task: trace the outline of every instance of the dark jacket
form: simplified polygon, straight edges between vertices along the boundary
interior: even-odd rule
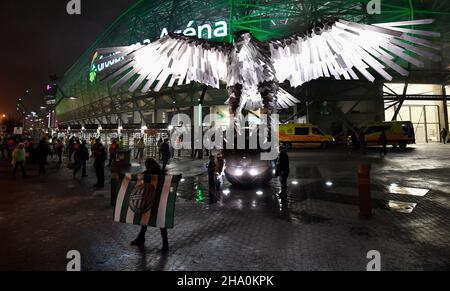
[[[75,153],[75,161],[80,162],[84,161],[88,161],[89,159],[89,153],[87,147],[83,145],[81,145]]]
[[[104,165],[105,162],[107,158],[107,154],[105,149],[103,145],[99,145],[96,152],[94,154],[95,161],[94,162],[94,166],[100,166]]]
[[[216,173],[216,166],[217,166],[215,162],[216,161],[210,161],[208,164],[208,173]]]
[[[290,172],[290,169],[289,158],[287,153],[284,149],[280,154],[278,159],[276,171],[276,175],[279,176],[288,176]]]
[[[51,150],[49,146],[45,141],[41,141],[38,146],[36,150],[36,153],[39,160],[45,160],[48,156],[52,154]]]
[[[168,143],[164,142],[161,146],[161,150],[160,148],[162,160],[170,160],[171,156],[171,154],[170,147]]]

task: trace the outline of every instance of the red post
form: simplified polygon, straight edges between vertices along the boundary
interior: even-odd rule
[[[372,205],[370,185],[370,178],[371,164],[363,164],[359,166],[358,173],[358,178],[359,200],[359,206],[360,208],[359,217],[368,219],[372,217]]]

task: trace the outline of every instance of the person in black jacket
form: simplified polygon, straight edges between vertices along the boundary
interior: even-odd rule
[[[281,192],[282,197],[287,195],[287,182],[290,171],[289,157],[286,150],[282,144],[280,147],[280,152],[279,157],[277,162],[276,175],[280,178],[282,191]]]
[[[166,167],[171,157],[171,153],[170,148],[168,141],[168,139],[165,139],[162,145],[160,150],[163,163],[163,165],[162,170],[165,171],[166,169]]]
[[[96,188],[104,188],[105,178],[104,170],[107,157],[106,149],[105,148],[99,139],[96,142],[95,146],[94,159],[94,167],[96,171],[97,180],[97,184],[93,186]]]
[[[146,172],[143,172],[144,178],[144,183],[151,183],[152,176],[165,176],[165,172],[156,160],[152,158],[146,160],[145,164],[146,168]],[[139,234],[137,238],[133,241],[131,243],[132,246],[142,246],[145,242],[145,237],[148,227],[143,225]],[[163,246],[162,251],[165,252],[169,251],[168,233],[166,228],[160,228],[161,235],[163,242]]]
[[[67,150],[69,162],[69,164],[72,160],[73,151],[75,143],[75,137],[73,136],[69,139],[68,143]]]
[[[38,163],[39,165],[39,172],[38,170],[39,175],[45,175],[46,171],[45,166],[47,161],[47,157],[52,154],[52,152],[48,144],[47,139],[45,136],[39,143],[39,144],[36,151]]]
[[[78,172],[82,167],[82,178],[87,177],[86,170],[86,163],[89,159],[89,152],[87,146],[87,142],[83,141],[81,145],[77,149],[74,153],[75,165],[76,165],[74,169],[73,176],[75,177]]]

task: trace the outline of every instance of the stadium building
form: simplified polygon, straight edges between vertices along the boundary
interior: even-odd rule
[[[283,1],[251,0],[213,0],[209,1],[187,0],[141,0],[124,12],[97,40],[65,74],[59,85],[60,89],[57,98],[57,126],[61,132],[69,132],[87,137],[100,134],[107,140],[112,136],[123,135],[130,146],[136,136],[145,136],[150,144],[166,134],[173,115],[179,113],[193,114],[194,107],[202,104],[203,114],[218,113],[226,124],[229,115],[228,106],[224,105],[229,96],[224,84],[222,89],[206,88],[198,83],[172,88],[164,88],[159,93],[151,92],[147,94],[131,93],[127,90],[129,84],[118,90],[113,90],[110,83],[99,80],[98,74],[119,59],[97,64],[96,48],[125,46],[138,43],[150,43],[172,32],[223,42],[232,42],[233,33],[244,30],[250,31],[258,40],[263,41],[275,39],[306,30],[316,23],[332,16],[347,20],[368,24],[430,18],[437,20],[426,29],[442,33],[438,43],[442,48],[442,62],[426,62],[425,68],[410,67],[412,73],[406,78],[393,74],[396,78],[390,83],[378,78],[374,83],[363,81],[340,81],[329,79],[320,79],[295,89],[284,83],[283,88],[302,101],[297,106],[280,112],[280,120],[285,121],[294,120],[316,124],[342,141],[348,131],[359,127],[370,121],[397,120],[411,120],[415,126],[417,143],[439,141],[439,130],[450,127],[448,115],[450,108],[447,103],[449,87],[449,24],[444,19],[450,15],[450,2],[438,0],[399,0],[381,1],[381,12],[372,4],[378,1],[360,0],[287,0]]]

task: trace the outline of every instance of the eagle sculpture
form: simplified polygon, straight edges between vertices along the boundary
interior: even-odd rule
[[[414,29],[418,26],[433,23],[432,19],[397,22],[368,25],[351,22],[340,19],[331,19],[315,26],[306,32],[298,33],[282,39],[259,42],[248,32],[235,33],[233,44],[221,43],[181,35],[171,34],[150,44],[98,49],[98,54],[103,57],[96,62],[101,63],[119,59],[119,61],[102,72],[105,81],[114,81],[113,88],[121,87],[132,79],[134,80],[129,88],[130,93],[139,90],[144,93],[152,90],[158,92],[166,83],[169,87],[196,82],[219,89],[222,81],[227,85],[230,97],[228,101],[231,113],[235,116],[244,111],[250,111],[261,109],[268,114],[275,113],[277,109],[291,107],[300,101],[281,88],[278,84],[288,81],[292,87],[297,87],[310,81],[321,78],[334,78],[338,80],[356,80],[363,78],[373,82],[376,78],[374,72],[389,81],[393,79],[389,71],[394,71],[403,76],[407,76],[409,71],[397,63],[398,58],[417,67],[424,67],[424,62],[418,56],[435,61],[440,61],[439,46],[423,37],[439,37],[440,33]]]

